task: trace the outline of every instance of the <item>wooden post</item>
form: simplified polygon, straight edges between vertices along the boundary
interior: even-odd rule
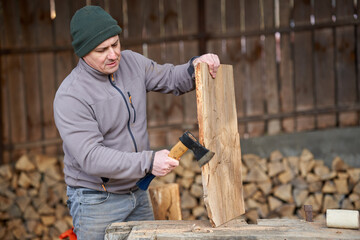
[[[214,80],[210,75],[206,64],[202,63],[196,66],[196,87],[199,130],[199,139],[202,144],[211,151],[215,153],[215,155],[210,162],[202,167],[202,180],[204,192],[204,202],[212,225],[217,227],[245,213],[244,205],[242,181],[241,171],[242,167],[241,158],[240,139],[238,129],[233,74],[233,68],[229,65],[221,65],[217,73],[217,77]]]
[[[152,202],[155,220],[182,220],[180,202],[179,185],[174,183],[172,184],[167,184],[156,186],[150,186],[149,189],[150,197]]]

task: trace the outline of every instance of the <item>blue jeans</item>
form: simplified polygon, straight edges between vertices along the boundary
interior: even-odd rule
[[[148,192],[146,191],[138,190],[125,194],[117,194],[98,191],[86,188],[74,188],[67,186],[67,193],[68,199],[67,203],[73,220],[74,231],[78,240],[104,240],[105,230],[108,225],[115,222],[137,221],[154,220],[153,211]]]

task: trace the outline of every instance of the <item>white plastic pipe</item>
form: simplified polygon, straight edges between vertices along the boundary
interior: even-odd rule
[[[327,227],[336,228],[357,229],[359,228],[359,211],[353,210],[330,209],[327,209],[326,214],[326,223]]]

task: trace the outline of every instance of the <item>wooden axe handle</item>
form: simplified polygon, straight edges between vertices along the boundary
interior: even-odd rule
[[[172,148],[170,151],[169,155],[168,156],[177,160],[181,159],[180,158],[188,149],[181,141],[177,141],[179,142],[174,146]]]

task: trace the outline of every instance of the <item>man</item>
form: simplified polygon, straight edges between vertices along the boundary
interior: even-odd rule
[[[168,156],[169,151],[165,149],[155,152],[150,150],[147,130],[146,111],[146,92],[154,91],[179,95],[194,89],[194,64],[205,61],[209,66],[209,70],[214,78],[220,63],[218,57],[213,54],[206,54],[182,65],[175,66],[170,64],[161,65],[137,53],[130,51],[120,51],[119,35],[121,30],[116,21],[102,8],[95,6],[86,6],[75,13],[70,24],[73,48],[79,59],[78,64],[62,83],[56,94],[54,102],[54,115],[56,125],[63,141],[65,181],[67,185],[68,205],[73,220],[74,230],[79,239],[103,239],[106,226],[114,222],[142,220],[154,220],[153,214],[147,191],[138,190],[135,183],[149,173],[159,176],[164,176],[173,170],[180,163]]]

